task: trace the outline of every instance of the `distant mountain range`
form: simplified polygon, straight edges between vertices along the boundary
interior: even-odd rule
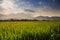
[[[35,17],[35,19],[40,20],[60,20],[60,17],[55,16],[51,17],[45,16],[37,16],[39,17]]]
[[[0,14],[0,20],[4,20],[15,19],[19,20],[22,19],[31,19],[42,20],[60,20],[60,17],[54,16],[53,17],[43,16],[32,17],[30,14],[26,14],[22,13],[23,14],[14,14],[6,15]]]

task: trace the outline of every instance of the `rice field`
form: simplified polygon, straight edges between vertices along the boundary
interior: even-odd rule
[[[19,22],[0,22],[0,40],[60,40],[60,21],[28,21],[24,22],[26,21],[23,21]]]

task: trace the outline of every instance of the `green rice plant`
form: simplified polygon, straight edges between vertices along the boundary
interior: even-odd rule
[[[28,21],[24,22],[20,21],[22,22],[0,22],[0,40],[60,40],[60,21]]]

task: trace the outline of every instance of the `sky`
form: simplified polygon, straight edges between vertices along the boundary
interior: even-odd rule
[[[0,14],[7,15],[12,15],[13,18],[15,14],[16,17],[16,14],[18,19],[20,15],[21,19],[23,17],[28,18],[40,16],[50,16],[48,17],[56,16],[60,16],[60,0],[0,0]],[[19,16],[18,17],[18,15],[19,15]]]

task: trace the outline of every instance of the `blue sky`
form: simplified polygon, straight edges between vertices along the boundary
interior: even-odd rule
[[[31,16],[30,17],[43,16],[60,16],[60,0],[0,0],[0,14],[10,15],[11,14],[17,14],[15,15],[19,14],[23,14],[22,13],[24,14],[21,16],[25,15],[25,13],[28,18],[27,14]],[[24,17],[25,17],[26,16],[24,16]]]
[[[46,6],[50,7],[54,10],[58,9],[57,10],[59,9],[60,11],[60,0],[15,0],[17,1],[14,0],[15,4],[19,6],[20,7],[21,6],[27,6],[25,5],[30,6],[26,4],[30,4],[29,3],[33,5],[34,8],[42,7]],[[24,2],[26,2],[22,5],[20,3]]]

